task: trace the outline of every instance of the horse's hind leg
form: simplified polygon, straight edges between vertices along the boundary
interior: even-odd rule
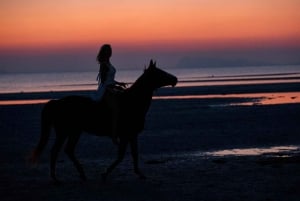
[[[56,177],[56,163],[59,152],[61,148],[64,143],[67,136],[61,135],[64,133],[58,132],[56,130],[56,137],[55,142],[51,150],[51,154],[50,169],[50,176],[53,178],[56,183],[60,183],[58,179]]]
[[[74,151],[80,136],[80,133],[70,136],[69,137],[65,148],[65,152],[73,163],[78,171],[80,175],[80,177],[84,182],[86,179],[86,177],[82,166],[75,156]]]
[[[131,139],[130,142],[131,148],[131,152],[133,160],[134,168],[134,172],[142,179],[146,179],[145,175],[140,171],[138,161],[138,148],[137,135],[136,137]]]
[[[128,142],[128,140],[122,139],[121,139],[119,144],[118,151],[118,156],[116,160],[112,163],[106,171],[106,172],[102,174],[102,177],[105,182],[106,180],[106,179],[109,173],[111,173],[114,168],[122,161],[125,155],[126,150]]]

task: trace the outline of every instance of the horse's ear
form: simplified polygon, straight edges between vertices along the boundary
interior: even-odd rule
[[[154,62],[151,58],[150,62],[149,67],[153,68],[154,67],[155,69],[156,65],[156,61]]]
[[[154,65],[152,58],[150,61],[149,67]]]

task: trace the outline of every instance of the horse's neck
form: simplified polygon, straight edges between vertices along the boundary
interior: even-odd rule
[[[129,97],[131,104],[132,104],[141,108],[139,109],[148,110],[149,107],[152,99],[153,91],[154,90],[150,90],[135,88],[134,90],[130,90],[128,94],[130,98]]]
[[[154,89],[152,89],[146,81],[142,79],[138,79],[128,90],[128,96],[132,98],[130,98],[131,104],[132,104],[136,107],[140,107],[138,108],[145,113],[147,112],[150,106]]]

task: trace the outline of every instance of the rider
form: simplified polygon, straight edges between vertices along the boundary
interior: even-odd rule
[[[121,82],[116,82],[115,77],[116,70],[110,61],[110,58],[112,54],[112,49],[110,45],[108,44],[104,44],[100,49],[96,59],[100,65],[100,67],[99,72],[97,77],[98,83],[98,88],[96,94],[96,99],[97,101],[101,100],[105,101],[107,105],[110,109],[112,113],[112,140],[114,144],[118,144],[117,131],[117,127],[119,115],[118,112],[119,111],[118,104],[115,98],[111,98],[111,96],[107,97],[107,95],[112,93],[107,93],[106,97],[103,98],[104,92],[112,90],[117,87],[122,89],[126,88],[126,84]]]
[[[104,44],[100,49],[98,54],[97,56],[97,60],[100,65],[100,67],[99,72],[97,77],[98,83],[98,87],[96,95],[96,100],[101,100],[103,96],[103,95],[107,88],[112,88],[116,87],[125,88],[126,84],[121,82],[117,82],[115,79],[116,70],[114,66],[112,65],[110,61],[110,57],[112,56],[112,49],[110,45],[108,44]]]

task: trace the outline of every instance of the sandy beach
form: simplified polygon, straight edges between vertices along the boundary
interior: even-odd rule
[[[222,86],[190,87],[180,87],[159,89],[154,95],[158,97],[169,96],[212,95],[221,95],[217,97],[195,98],[154,99],[147,115],[145,129],[139,136],[140,165],[146,176],[147,180],[140,180],[134,175],[129,150],[124,160],[111,174],[105,184],[101,179],[101,174],[115,158],[117,149],[108,138],[92,136],[85,133],[82,135],[76,150],[76,155],[83,165],[88,178],[87,182],[81,182],[73,165],[62,151],[59,157],[57,171],[58,177],[63,180],[63,184],[57,186],[52,183],[49,176],[49,154],[54,138],[53,133],[36,167],[29,166],[25,159],[37,143],[40,135],[40,114],[44,104],[0,105],[0,131],[1,135],[0,148],[0,197],[2,201],[23,200],[47,200],[52,201],[83,200],[87,201],[100,200],[116,201],[120,200],[129,201],[181,201],[185,200],[232,201],[268,201],[299,200],[300,196],[299,188],[300,184],[300,103],[262,105],[254,97],[225,97],[229,94],[295,92],[300,92],[300,83],[290,83],[280,84],[273,84]],[[78,92],[56,92],[1,94],[0,100],[33,100],[59,98],[70,94],[85,95],[90,95],[92,91],[82,91]],[[252,105],[233,104],[251,101]],[[289,99],[299,99],[294,96]]]

